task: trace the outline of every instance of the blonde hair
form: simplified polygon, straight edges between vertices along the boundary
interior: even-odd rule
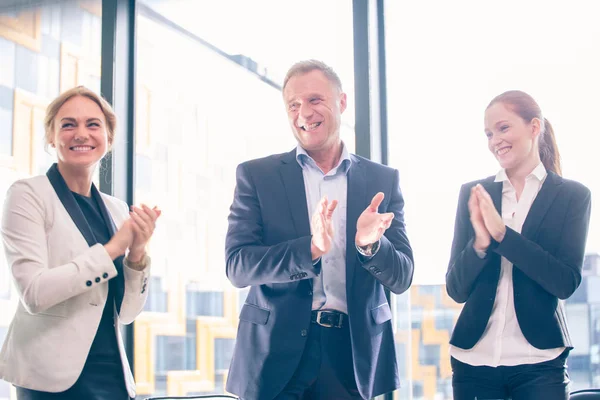
[[[107,134],[108,138],[109,150],[113,143],[116,129],[116,116],[110,104],[102,97],[84,86],[77,86],[62,93],[49,104],[46,110],[46,115],[44,120],[45,134],[45,147],[47,148],[53,141],[55,129],[55,119],[61,107],[69,100],[77,96],[85,97],[93,101],[99,106],[105,117]]]

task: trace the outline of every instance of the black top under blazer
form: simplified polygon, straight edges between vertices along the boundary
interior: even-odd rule
[[[563,305],[559,300],[569,298],[581,283],[583,262],[591,208],[591,194],[588,188],[578,182],[567,180],[550,171],[547,176],[525,220],[521,235],[507,226],[504,239],[499,243],[493,241],[485,258],[480,259],[473,248],[474,231],[470,221],[468,201],[472,187],[480,182],[492,198],[495,206],[501,216],[503,182],[494,182],[495,176],[463,185],[460,192],[450,261],[446,276],[446,286],[449,296],[457,302],[465,304],[453,331],[450,344],[462,349],[472,349],[483,335],[492,311],[500,275],[502,255],[513,264],[514,303],[517,319],[524,336],[530,344],[539,349],[548,349],[562,347],[572,348]]]

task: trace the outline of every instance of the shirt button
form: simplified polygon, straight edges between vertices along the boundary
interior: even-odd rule
[[[101,276],[105,279],[109,278],[108,277],[108,274],[106,273],[105,273]]]
[[[90,287],[92,285],[92,281],[89,280],[86,282],[86,286]]]
[[[96,283],[98,283],[102,280],[98,277],[96,277],[95,280]]]
[[[308,330],[304,329],[301,331],[301,336],[304,337],[306,337],[308,332],[306,331]]]

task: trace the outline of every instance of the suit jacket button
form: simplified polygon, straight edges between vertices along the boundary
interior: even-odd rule
[[[91,285],[92,287],[92,281],[88,280],[86,283],[86,286],[90,287]]]
[[[101,276],[105,279],[109,278],[108,277],[108,274],[106,273],[105,273]]]
[[[304,337],[306,337],[308,333],[306,329],[303,329],[301,332],[301,336]]]
[[[95,280],[96,283],[98,283],[102,280],[98,277],[96,277]]]

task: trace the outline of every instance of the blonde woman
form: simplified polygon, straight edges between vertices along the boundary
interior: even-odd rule
[[[19,304],[0,354],[0,377],[16,386],[18,400],[76,399],[97,400],[123,400],[135,397],[135,385],[125,354],[118,324],[130,324],[142,310],[147,297],[150,260],[144,249],[153,233],[160,210],[144,206],[128,208],[127,204],[118,199],[99,192],[92,181],[94,171],[114,141],[116,118],[109,104],[94,92],[80,86],[63,93],[48,106],[45,124],[47,144],[56,150],[58,161],[44,175],[18,181],[10,187],[4,207],[1,231],[8,263],[19,295]]]

